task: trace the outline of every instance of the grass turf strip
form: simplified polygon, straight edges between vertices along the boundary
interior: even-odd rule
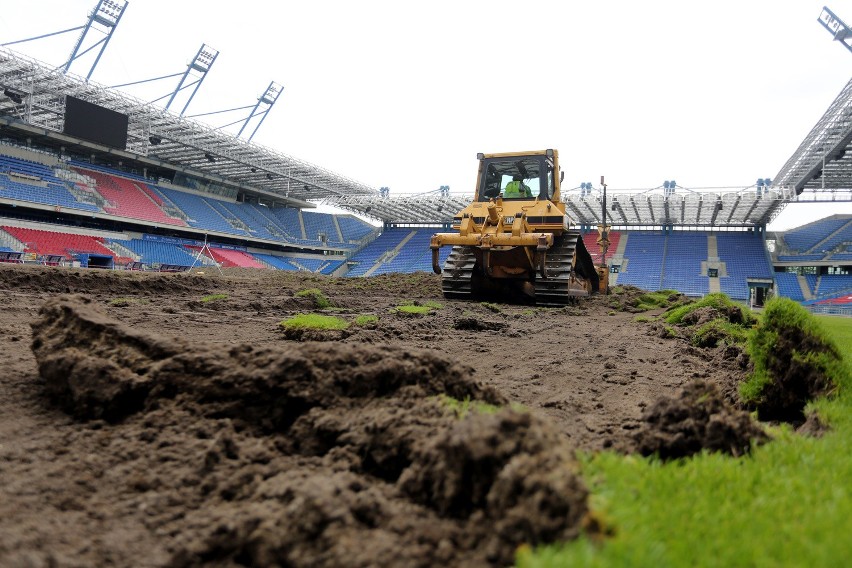
[[[844,357],[847,371],[841,380],[839,395],[831,400],[820,400],[811,404],[833,429],[820,439],[797,435],[785,428],[773,430],[775,441],[754,449],[750,457],[736,459],[716,454],[703,454],[694,458],[665,463],[652,459],[604,453],[583,456],[583,474],[592,492],[591,506],[599,521],[615,533],[601,540],[585,536],[575,542],[519,552],[517,563],[523,568],[558,566],[646,566],[650,567],[739,566],[768,567],[791,566],[848,566],[852,555],[852,432],[852,318],[818,317],[819,323],[834,339]]]

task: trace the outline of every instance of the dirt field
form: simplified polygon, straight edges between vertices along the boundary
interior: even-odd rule
[[[696,379],[704,379],[729,397],[745,371],[742,357],[728,349],[697,349],[681,338],[666,337],[659,325],[635,322],[636,314],[612,308],[613,298],[599,297],[565,309],[444,301],[437,276],[424,274],[341,279],[267,271],[159,275],[0,265],[0,347],[5,358],[0,383],[0,566],[235,566],[501,565],[511,563],[517,545],[574,538],[586,521],[586,490],[576,473],[574,449],[635,452],[644,410]],[[331,313],[351,322],[359,315],[377,315],[377,323],[295,339],[286,337],[278,322],[297,313],[317,312],[311,298],[294,296],[305,288],[320,288],[340,310]],[[459,420],[440,395],[504,406],[505,410]],[[405,315],[393,310],[402,303],[431,301],[443,304],[426,315]],[[224,300],[201,301],[211,294],[228,295]]]

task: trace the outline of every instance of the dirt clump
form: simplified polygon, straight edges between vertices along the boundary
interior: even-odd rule
[[[453,328],[458,330],[481,331],[498,331],[506,328],[506,324],[502,322],[471,317],[463,317],[453,321]]]
[[[676,397],[662,397],[643,412],[641,428],[635,434],[638,450],[643,455],[657,455],[663,460],[691,456],[704,450],[740,456],[749,452],[753,443],[763,443],[769,438],[759,425],[754,422],[748,413],[737,409],[727,403],[715,385],[699,380],[687,384]]]
[[[416,566],[510,564],[518,545],[546,543],[576,537],[586,509],[587,491],[578,477],[572,447],[547,419],[506,408],[491,416],[473,413],[462,419],[440,402],[437,394],[502,406],[508,401],[501,393],[472,379],[472,370],[430,351],[389,346],[307,343],[262,348],[238,343],[225,347],[137,330],[102,313],[93,302],[78,296],[61,296],[45,303],[33,325],[33,350],[48,397],[86,425],[103,447],[88,457],[85,467],[99,476],[82,494],[65,496],[97,522],[131,524],[135,537],[149,540],[154,565],[185,566],[215,565],[366,566],[395,564]],[[109,552],[95,546],[69,553],[76,563],[107,563]]]

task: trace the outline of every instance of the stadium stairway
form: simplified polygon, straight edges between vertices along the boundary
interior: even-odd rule
[[[724,276],[724,267],[720,261],[718,250],[718,242],[715,235],[708,235],[707,252],[707,267],[709,268],[713,267],[713,263],[718,263],[717,269],[719,270],[719,277],[713,278],[708,278],[708,291],[711,293],[721,293],[721,285],[720,278]]]
[[[623,270],[627,261],[625,260],[624,255],[629,239],[629,233],[621,232],[619,235],[619,240],[614,253],[610,261],[612,265],[618,265]],[[610,273],[610,286],[614,286],[617,285],[620,273]]]
[[[365,277],[371,275],[375,272],[386,262],[392,261],[399,253],[402,248],[417,234],[417,230],[412,230],[409,234],[404,237],[397,246],[383,255],[378,260],[364,275]]]
[[[806,277],[803,275],[797,275],[797,281],[799,286],[801,290],[803,300],[809,300],[813,299],[813,295]]]

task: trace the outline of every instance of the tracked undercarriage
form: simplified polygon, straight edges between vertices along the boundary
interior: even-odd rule
[[[442,287],[444,296],[451,299],[525,301],[545,306],[558,306],[568,304],[598,288],[598,274],[578,232],[568,232],[555,239],[554,245],[544,254],[544,277],[540,273],[530,274],[524,273],[515,278],[488,278],[483,256],[474,246],[454,246],[442,269]],[[491,263],[501,262],[498,252],[491,252]]]
[[[558,154],[554,149],[539,152],[481,155],[477,199],[456,216],[452,227],[458,232],[434,234],[430,246],[433,252],[433,269],[442,276],[443,293],[446,298],[478,300],[491,299],[513,302],[533,302],[539,305],[559,306],[573,302],[577,298],[606,290],[608,272],[605,267],[595,267],[579,232],[573,229],[559,196],[561,177],[559,173]],[[442,267],[438,266],[438,252],[443,245],[454,247]]]

